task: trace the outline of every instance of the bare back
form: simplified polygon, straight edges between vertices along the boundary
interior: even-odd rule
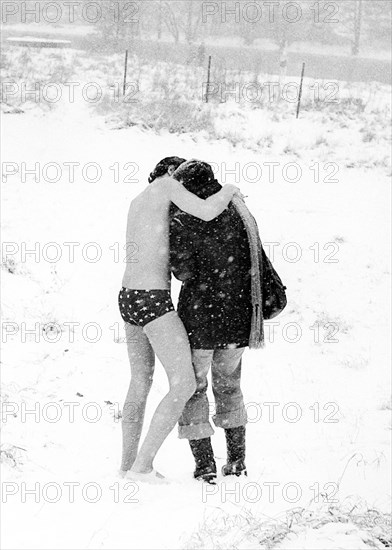
[[[157,289],[170,289],[169,250],[169,226],[168,217],[170,201],[163,187],[158,182],[148,187],[131,202],[128,217],[126,240],[127,244],[127,264],[122,285],[127,288],[148,290]]]

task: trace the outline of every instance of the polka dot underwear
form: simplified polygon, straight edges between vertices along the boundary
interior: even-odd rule
[[[170,291],[161,289],[155,290],[136,290],[128,289],[123,287],[119,294],[118,300],[121,315],[124,321],[138,326],[143,327],[148,323],[162,316],[171,311],[175,311],[171,298]]]

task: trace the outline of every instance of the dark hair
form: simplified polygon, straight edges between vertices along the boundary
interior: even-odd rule
[[[185,188],[196,195],[200,198],[205,199],[219,191],[222,187],[215,178],[215,176],[211,166],[206,162],[195,159],[192,159],[182,164],[173,174],[173,178],[179,181],[181,181]]]
[[[153,171],[150,175],[148,179],[149,183],[152,183],[156,178],[164,176],[168,171],[169,167],[172,166],[176,169],[183,163],[187,160],[176,156],[172,157],[167,157],[161,160],[155,167]]]

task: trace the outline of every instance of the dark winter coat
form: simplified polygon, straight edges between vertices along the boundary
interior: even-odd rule
[[[170,255],[171,269],[175,277],[183,282],[179,298],[178,312],[187,330],[192,349],[224,349],[232,347],[248,347],[250,333],[252,312],[250,271],[251,267],[249,243],[245,226],[235,207],[231,203],[228,208],[217,218],[209,222],[202,221],[183,212],[172,205],[170,212]]]

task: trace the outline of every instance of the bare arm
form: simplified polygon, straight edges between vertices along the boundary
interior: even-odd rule
[[[233,185],[226,185],[217,193],[205,200],[199,198],[191,192],[187,191],[181,183],[171,178],[167,178],[166,183],[170,200],[179,208],[185,212],[204,221],[210,221],[222,213],[226,208],[236,192],[238,192],[238,188]]]

